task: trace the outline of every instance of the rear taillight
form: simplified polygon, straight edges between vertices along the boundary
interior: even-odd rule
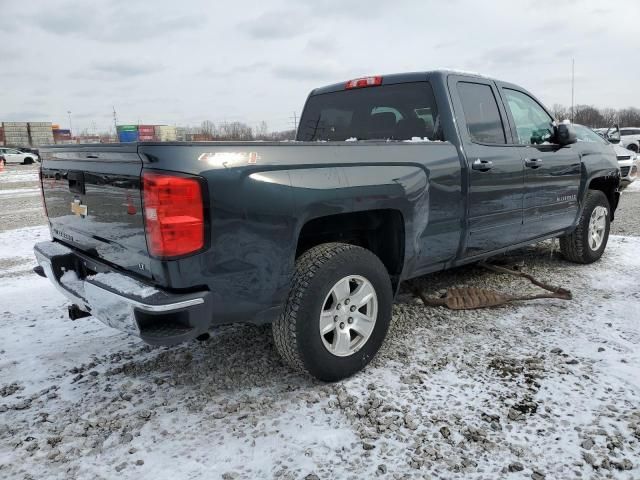
[[[382,76],[371,76],[369,77],[365,77],[352,80],[348,81],[345,85],[345,89],[363,88],[364,87],[378,86],[382,84]]]
[[[204,247],[205,239],[205,229],[203,200],[201,184],[199,179],[152,172],[143,172],[143,204],[147,242],[150,255],[157,257],[172,257],[181,256],[196,252]]]

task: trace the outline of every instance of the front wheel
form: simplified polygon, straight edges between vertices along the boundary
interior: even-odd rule
[[[337,381],[352,375],[366,366],[382,345],[390,323],[393,294],[389,275],[385,267],[376,255],[361,247],[340,243],[328,243],[314,247],[303,254],[297,261],[291,290],[283,312],[273,324],[272,329],[276,348],[285,362],[296,370],[305,372],[323,381]]]
[[[576,229],[570,234],[560,237],[560,250],[565,259],[577,263],[587,264],[592,263],[599,259],[604,252],[608,241],[611,213],[608,199],[603,192],[596,190],[588,190],[584,206]]]

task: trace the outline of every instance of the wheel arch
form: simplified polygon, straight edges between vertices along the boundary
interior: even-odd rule
[[[611,210],[611,220],[614,221],[614,213],[618,205],[620,194],[619,192],[620,178],[612,176],[599,176],[591,179],[587,187],[587,190],[595,190],[602,191],[608,199]]]
[[[324,243],[335,242],[347,243],[363,247],[378,256],[388,271],[394,291],[398,288],[404,267],[405,255],[405,220],[401,211],[394,209],[377,209],[328,215],[307,220],[303,225],[299,233],[296,249],[296,258],[311,248]]]

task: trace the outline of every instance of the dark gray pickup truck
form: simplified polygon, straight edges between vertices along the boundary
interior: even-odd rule
[[[578,142],[571,125],[557,124],[537,98],[518,86],[475,75],[444,71],[433,71],[362,78],[317,89],[308,96],[295,142],[142,143],[107,145],[64,145],[42,148],[41,184],[53,241],[34,246],[40,269],[71,302],[70,317],[91,316],[152,344],[167,345],[205,335],[213,326],[235,322],[271,323],[276,347],[288,365],[327,381],[339,380],[363,368],[380,348],[390,323],[393,298],[403,280],[476,261],[543,239],[559,237],[562,252],[569,261],[590,263],[602,256],[619,197],[620,176],[615,155],[607,146]]]

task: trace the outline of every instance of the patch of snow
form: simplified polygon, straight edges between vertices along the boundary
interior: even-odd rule
[[[143,299],[151,296],[159,292],[157,289],[145,284],[125,275],[114,272],[107,273],[100,273],[87,277],[88,280],[92,280],[110,288],[117,292],[127,296],[133,296]]]
[[[345,140],[345,142],[356,142],[359,140],[355,137],[350,137]]]

